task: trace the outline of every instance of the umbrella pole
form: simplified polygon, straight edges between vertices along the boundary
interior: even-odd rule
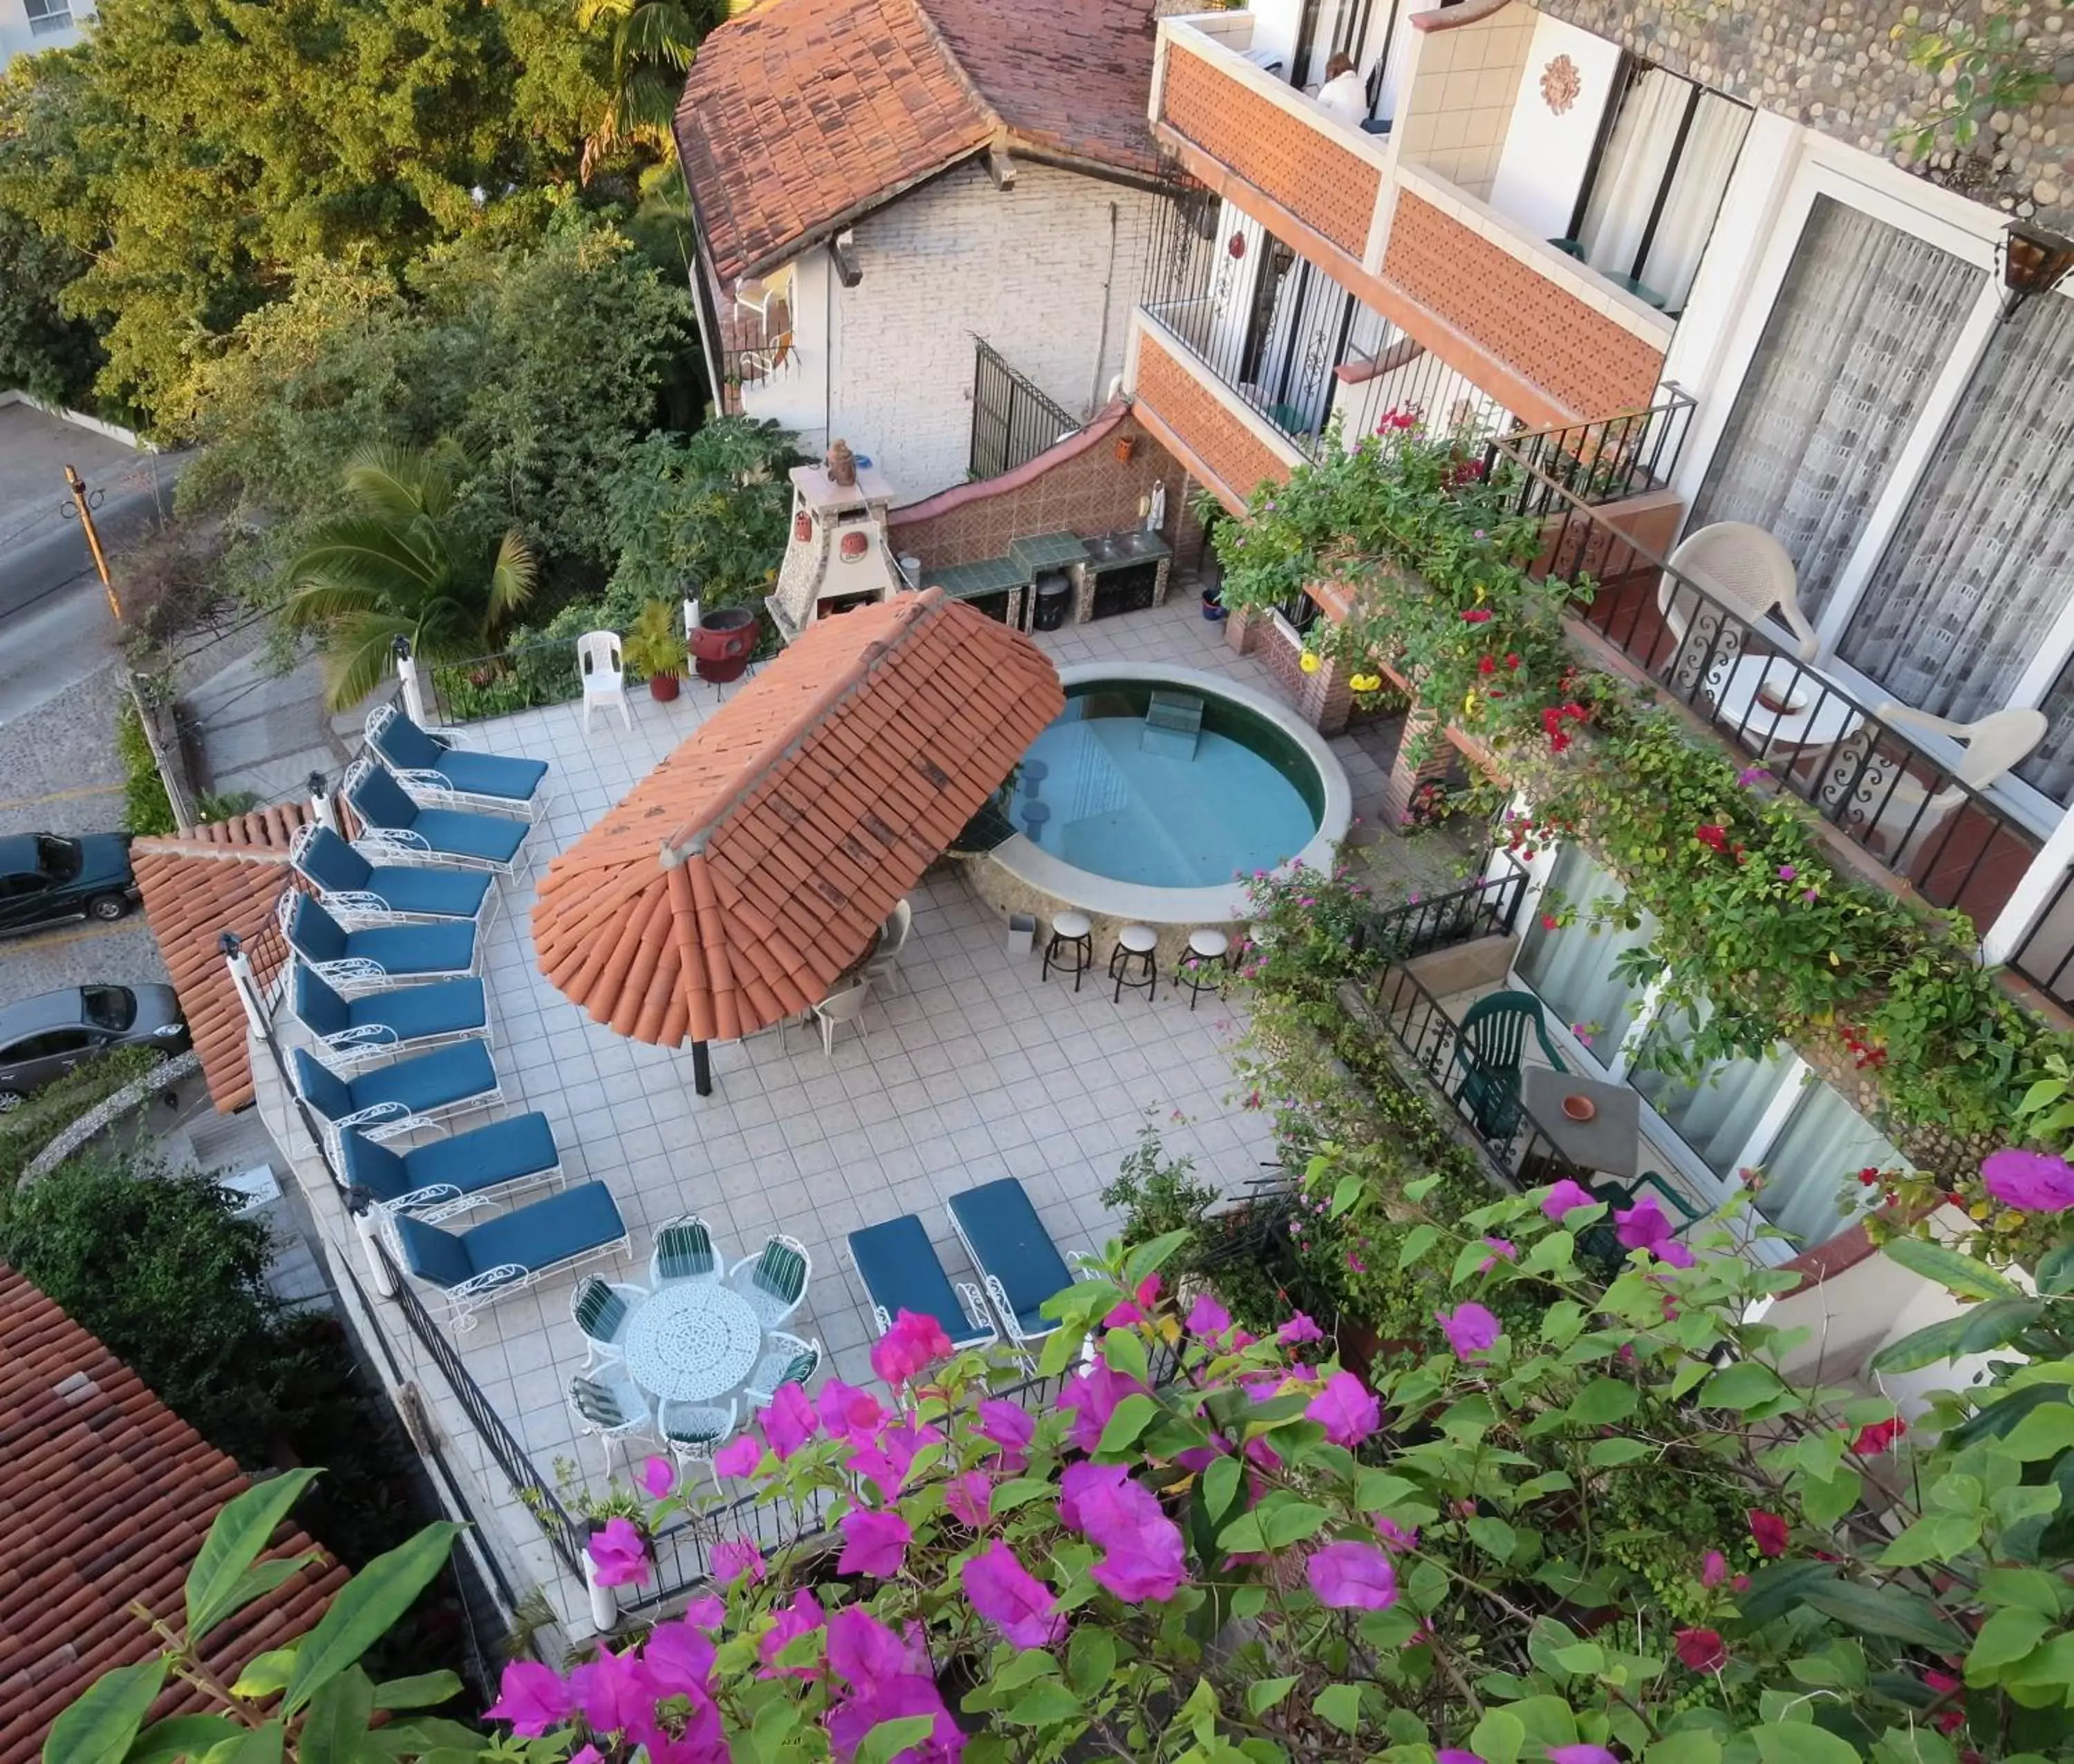
[[[713,1094],[713,1088],[708,1044],[701,1040],[692,1043],[695,1090],[699,1096],[704,1097]]]

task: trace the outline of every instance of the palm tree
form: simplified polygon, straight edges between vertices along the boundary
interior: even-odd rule
[[[609,21],[613,29],[613,98],[609,107],[585,143],[581,173],[586,181],[601,159],[621,148],[638,146],[667,161],[675,156],[670,125],[699,43],[711,30],[729,17],[750,10],[753,0],[577,0],[577,23],[585,31]]]
[[[470,540],[457,522],[450,452],[376,445],[356,454],[343,473],[353,510],[325,523],[287,569],[282,620],[291,630],[324,632],[326,699],[330,710],[349,708],[376,688],[386,674],[397,636],[408,638],[415,654],[426,662],[462,661],[487,653],[498,630],[532,592],[536,568],[534,555],[515,527],[494,545]]]

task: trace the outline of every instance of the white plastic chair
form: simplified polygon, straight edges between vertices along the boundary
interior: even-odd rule
[[[1792,559],[1776,538],[1761,527],[1739,521],[1711,524],[1687,536],[1670,556],[1669,564],[1751,626],[1762,628],[1768,614],[1775,609],[1797,639],[1793,652],[1801,662],[1813,663],[1821,648],[1816,633],[1797,604],[1797,574]],[[1739,633],[1719,631],[1720,614],[1681,590],[1675,578],[1667,574],[1659,587],[1659,609],[1680,652],[1693,647],[1701,657],[1717,651],[1720,661],[1733,662],[1742,648]]]
[[[835,1029],[841,1024],[857,1022],[870,994],[869,979],[861,977],[855,984],[810,1007],[812,1016],[819,1024],[825,1055],[832,1057]]]
[[[593,710],[599,707],[618,707],[626,729],[631,730],[630,712],[626,700],[620,638],[614,632],[601,630],[585,634],[577,641],[578,663],[583,684],[584,729],[588,733]]]
[[[904,898],[899,902],[882,928],[878,944],[862,970],[861,978],[867,983],[878,981],[892,971],[912,932],[913,909],[911,902]]]
[[[1849,776],[1850,795],[1859,801],[1879,804],[1869,835],[1886,834],[1900,838],[1900,848],[1885,861],[1891,869],[1905,874],[1943,824],[1964,803],[1967,790],[1984,791],[2023,761],[2045,737],[2050,725],[2045,713],[2035,708],[1997,711],[1970,723],[1956,723],[1889,700],[1874,713],[1878,721],[1903,735],[1936,734],[1964,745],[1964,754],[1949,769],[1956,782],[1932,795],[1927,784],[1907,770],[1898,754],[1876,747],[1860,772],[1833,764],[1829,769],[1832,777]]]

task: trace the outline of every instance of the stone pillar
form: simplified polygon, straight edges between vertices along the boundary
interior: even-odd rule
[[[1415,709],[1407,715],[1399,746],[1386,782],[1381,812],[1384,825],[1394,830],[1403,826],[1414,798],[1423,783],[1444,779],[1452,766],[1452,757],[1449,744],[1438,729],[1432,713]],[[1429,732],[1432,737],[1423,758],[1414,763],[1410,753]]]

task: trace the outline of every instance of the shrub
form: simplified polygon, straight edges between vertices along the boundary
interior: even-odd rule
[[[167,834],[175,831],[176,820],[170,799],[134,701],[126,694],[119,703],[117,713],[117,747],[126,775],[125,828],[138,836]]]

